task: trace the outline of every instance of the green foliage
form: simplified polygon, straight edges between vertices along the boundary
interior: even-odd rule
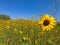
[[[0,19],[5,20],[10,19],[10,16],[4,14],[0,14]]]
[[[56,45],[55,44],[55,43],[49,39],[49,40],[46,41],[50,44]]]

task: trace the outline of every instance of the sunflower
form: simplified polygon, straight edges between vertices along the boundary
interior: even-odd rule
[[[56,23],[55,18],[52,16],[48,16],[50,15],[46,14],[42,16],[41,15],[40,21],[39,19],[38,24],[40,24],[42,29],[45,30],[50,30],[52,28],[53,30],[53,27]]]

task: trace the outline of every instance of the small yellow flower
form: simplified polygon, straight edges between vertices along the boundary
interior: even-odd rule
[[[15,27],[14,31],[17,32],[17,29]]]
[[[11,27],[8,25],[5,27],[8,29]]]
[[[41,16],[40,21],[39,19],[38,24],[40,24],[42,29],[45,31],[46,30],[50,30],[52,27],[53,29],[53,27],[56,23],[55,18],[53,16],[49,16],[48,14],[43,15],[45,16]]]
[[[23,32],[21,31],[18,32],[22,35]]]
[[[24,40],[28,40],[28,37],[23,37]]]

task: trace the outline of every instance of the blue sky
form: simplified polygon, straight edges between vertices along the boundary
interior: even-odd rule
[[[53,8],[56,7],[54,8],[58,7],[58,11],[57,9],[55,17],[58,21],[60,18],[60,14],[59,16],[60,12],[60,3],[59,6],[53,2],[56,0],[0,0],[0,14],[6,14],[10,16],[10,17],[14,19],[17,18],[31,18],[33,14],[34,15],[36,16],[34,17],[39,19],[41,15],[45,14],[49,13],[47,14],[53,15],[54,13]]]

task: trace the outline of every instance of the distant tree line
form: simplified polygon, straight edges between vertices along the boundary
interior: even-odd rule
[[[0,14],[0,20],[8,20],[9,19],[10,20],[11,19],[10,16],[4,14]]]

